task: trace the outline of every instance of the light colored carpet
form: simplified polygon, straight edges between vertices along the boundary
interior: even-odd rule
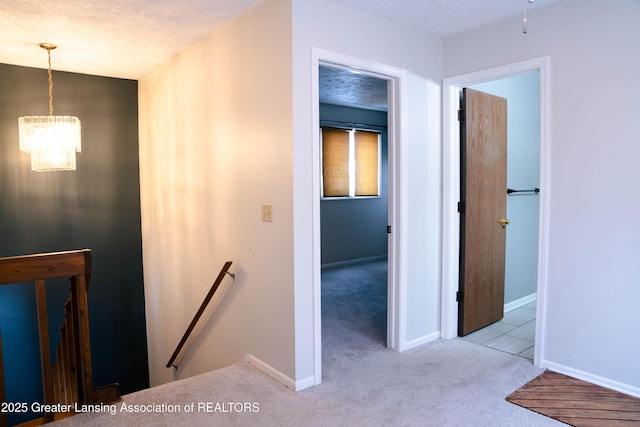
[[[115,415],[108,413],[82,414],[57,422],[57,426],[298,426],[457,426],[559,426],[563,424],[505,401],[505,397],[541,373],[539,369],[533,367],[530,360],[460,340],[439,340],[402,353],[391,352],[384,347],[385,313],[380,314],[380,297],[386,298],[386,292],[371,288],[382,286],[384,268],[374,264],[323,272],[323,383],[300,392],[293,392],[251,366],[241,364],[124,396],[121,403],[116,404]],[[134,413],[121,411],[123,403],[127,405],[177,404],[181,412]],[[366,310],[370,298],[378,310]],[[193,403],[195,412],[185,413],[185,406],[190,408]],[[370,320],[358,324],[357,318]],[[213,412],[206,412],[208,402]],[[353,288],[362,285],[361,293]],[[333,284],[340,289],[329,289]],[[198,404],[204,410],[198,413]]]

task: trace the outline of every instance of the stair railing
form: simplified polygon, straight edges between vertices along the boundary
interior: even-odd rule
[[[0,285],[29,282],[35,282],[43,387],[43,399],[45,404],[88,404],[115,400],[119,398],[116,384],[94,389],[93,385],[88,314],[87,293],[91,276],[91,249],[80,250],[0,258]],[[70,283],[70,297],[64,304],[65,320],[60,329],[60,343],[56,349],[56,360],[52,366],[51,359],[47,313],[45,280],[69,277]],[[51,420],[55,414],[45,414],[45,421]],[[5,389],[3,380],[0,391]]]
[[[176,348],[166,365],[167,369],[172,366],[177,369],[177,367],[174,363],[195,327],[224,278],[225,274],[227,274],[235,280],[235,275],[228,271],[233,261],[226,261],[209,291],[188,327]]]

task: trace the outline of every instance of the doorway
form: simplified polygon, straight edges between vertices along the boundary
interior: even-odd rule
[[[406,309],[406,269],[403,269],[405,251],[400,249],[406,247],[405,232],[405,222],[400,220],[405,213],[402,208],[405,204],[401,171],[406,164],[406,157],[402,148],[403,128],[404,124],[401,112],[406,101],[406,84],[407,74],[405,70],[325,50],[314,48],[312,52],[312,83],[313,125],[314,129],[320,129],[318,74],[320,66],[351,70],[385,80],[388,88],[388,110],[387,114],[388,130],[388,184],[389,188],[388,211],[388,223],[391,232],[387,239],[388,268],[387,277],[387,348],[401,352],[405,344],[404,336]],[[314,311],[314,371],[315,383],[319,384],[322,378],[321,261],[320,202],[321,198],[320,183],[320,141],[319,132],[315,133],[313,143],[314,159],[312,171],[314,181],[313,190],[313,241],[314,263],[313,267]]]
[[[386,348],[387,342],[388,209],[388,164],[387,111],[388,107],[387,80],[350,71],[321,65],[319,69],[319,80],[321,152],[321,261],[323,362],[325,370],[331,368],[331,363],[344,354],[357,354],[365,348]]]
[[[533,71],[465,87],[463,91],[473,94],[484,94],[481,99],[504,99],[504,109],[499,115],[503,120],[493,117],[490,123],[505,123],[501,133],[474,147],[489,149],[492,155],[481,162],[478,156],[467,155],[467,168],[479,162],[487,170],[482,172],[482,182],[486,184],[493,181],[486,179],[500,172],[500,183],[475,203],[468,203],[468,212],[460,212],[461,220],[465,219],[475,227],[479,220],[478,214],[473,214],[474,207],[484,206],[491,196],[496,198],[488,204],[492,209],[482,208],[479,212],[488,213],[498,209],[499,213],[490,214],[485,223],[488,229],[499,235],[500,242],[482,247],[494,247],[496,251],[471,251],[471,260],[480,261],[480,267],[484,273],[480,277],[496,277],[482,285],[490,288],[495,287],[494,292],[482,292],[488,301],[474,300],[476,293],[470,292],[470,302],[466,298],[460,305],[476,307],[476,311],[467,316],[464,310],[459,310],[459,315],[466,323],[459,321],[459,326],[472,323],[474,314],[481,321],[464,335],[464,340],[513,354],[533,359],[535,336],[535,313],[539,210],[540,107],[539,72]],[[497,143],[502,135],[505,150],[503,164],[488,166],[496,160]],[[465,262],[461,266],[460,281],[464,281],[464,270],[473,271],[473,267]],[[467,114],[466,127],[478,122],[474,115]],[[489,109],[482,115],[497,116],[497,110]],[[479,185],[478,180],[468,180],[472,190]],[[464,287],[479,285],[479,280],[470,280]],[[497,264],[492,270],[487,260],[492,260]],[[481,320],[482,315],[488,316],[491,312],[495,317]],[[482,187],[470,194],[481,195]],[[490,101],[484,101],[481,105],[488,108]],[[471,242],[479,243],[474,233]],[[467,100],[467,107],[471,108],[474,104]],[[465,245],[461,243],[461,251],[465,251]],[[490,128],[485,126],[483,130],[487,133]]]
[[[453,338],[457,336],[458,310],[456,299],[459,276],[459,218],[456,206],[460,196],[460,162],[459,135],[457,111],[459,107],[459,92],[462,88],[485,82],[493,81],[520,74],[535,72],[539,73],[540,128],[539,173],[539,215],[537,241],[537,265],[534,272],[535,276],[536,314],[535,327],[536,331],[534,361],[535,366],[542,366],[544,323],[544,312],[546,281],[547,225],[547,216],[549,200],[548,176],[549,114],[549,57],[544,57],[482,71],[444,79],[443,84],[443,251],[443,261],[442,265],[443,277],[441,332],[442,338]]]

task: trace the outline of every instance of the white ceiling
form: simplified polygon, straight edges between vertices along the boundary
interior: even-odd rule
[[[52,69],[113,77],[138,79],[159,64],[165,62],[188,45],[212,32],[215,28],[256,6],[265,0],[56,0],[0,0],[0,63],[47,68],[47,53],[37,46],[42,42],[55,43],[59,47],[52,52]]]
[[[556,2],[560,0],[432,0],[334,0],[337,2],[382,17],[414,27],[419,28],[432,34],[443,38],[491,23],[512,16],[517,16],[516,20],[521,19],[524,9],[525,2],[527,2],[527,12],[543,6]]]
[[[257,6],[265,0],[68,0],[64,1],[42,0],[2,0],[0,7],[0,63],[47,68],[46,52],[38,47],[39,42],[55,43],[59,47],[52,54],[53,69],[89,74],[132,79],[140,78],[156,66],[164,62],[193,42],[211,33],[215,28]],[[523,0],[334,0],[347,6],[360,9],[368,13],[410,25],[440,37],[445,37],[507,17],[523,14]],[[528,8],[532,9],[560,0],[537,0]]]

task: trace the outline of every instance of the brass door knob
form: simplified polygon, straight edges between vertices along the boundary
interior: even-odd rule
[[[505,218],[501,218],[499,221],[502,227],[505,228],[506,228],[506,225],[510,224],[510,222],[509,220]]]

